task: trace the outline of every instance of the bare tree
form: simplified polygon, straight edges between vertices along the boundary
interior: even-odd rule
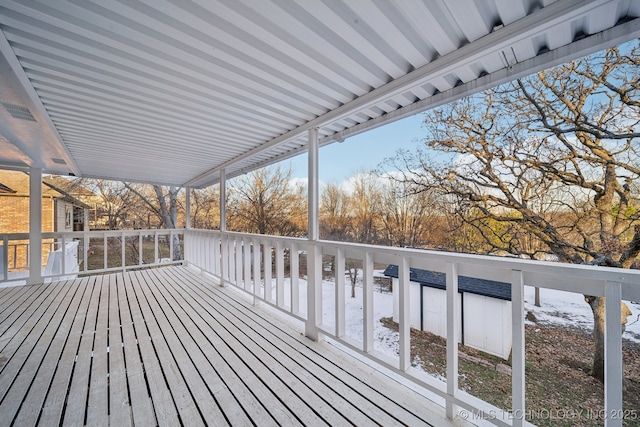
[[[120,182],[97,179],[82,179],[77,182],[91,191],[98,196],[99,200],[95,215],[94,222],[98,222],[98,217],[104,220],[106,227],[110,230],[120,229],[124,227],[133,207],[132,203],[135,196],[124,184]]]
[[[386,245],[404,247],[423,247],[429,240],[428,231],[435,230],[434,223],[438,222],[439,216],[436,211],[432,192],[422,191],[416,191],[410,183],[389,179],[381,188],[381,203],[382,239]]]
[[[159,220],[162,226],[167,229],[173,229],[178,227],[178,196],[181,189],[173,186],[167,187],[156,185],[150,186],[125,183],[125,187],[138,197]],[[179,236],[175,235],[173,239],[173,250],[172,259],[177,260],[182,259],[182,251],[180,243]]]
[[[294,186],[291,182],[291,170],[278,166],[270,166],[242,176],[229,185],[229,227],[234,230],[253,233],[277,235],[296,236],[304,235],[306,230],[306,200],[301,186]]]
[[[200,190],[192,190],[191,195],[191,223],[193,228],[208,229],[215,229],[219,228],[219,212],[220,214],[219,205],[220,201],[219,186],[211,186]]]
[[[353,185],[353,191],[350,197],[350,213],[352,224],[352,241],[362,243],[373,244],[377,243],[379,236],[378,230],[381,207],[381,194],[377,177],[373,172],[357,173],[351,180]]]
[[[638,193],[632,183],[640,177],[638,149],[640,49],[636,41],[619,48],[613,48],[456,102],[428,113],[424,122],[427,133],[424,148],[415,154],[406,154],[395,159],[394,165],[405,171],[404,179],[427,190],[435,189],[455,202],[461,223],[481,238],[486,252],[506,253],[533,258],[552,255],[562,262],[631,268],[640,252],[640,228],[636,225],[640,215]],[[584,295],[594,314],[594,337],[596,343],[592,375],[602,381],[604,377],[604,298]],[[432,152],[445,152],[450,160],[437,161]],[[630,311],[623,303],[623,328]],[[536,244],[528,244],[523,239],[535,239]]]

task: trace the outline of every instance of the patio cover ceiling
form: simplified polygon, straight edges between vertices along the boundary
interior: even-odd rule
[[[183,186],[202,187],[217,182],[222,167],[229,178],[304,152],[309,128],[318,128],[321,146],[512,79],[640,36],[640,0],[219,0],[86,0],[60,1],[0,0],[0,167],[37,167],[53,173]]]

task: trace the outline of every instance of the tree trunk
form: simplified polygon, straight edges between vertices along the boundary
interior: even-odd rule
[[[604,298],[602,297],[585,296],[585,299],[592,309],[594,321],[593,333],[594,339],[594,353],[592,371],[592,376],[604,383],[604,365],[605,367],[604,352],[605,315],[604,308]]]
[[[592,372],[592,376],[604,383],[605,352],[604,354],[605,344],[605,301],[604,297],[585,296],[585,300],[590,306],[592,310],[594,319],[594,327],[593,332],[595,345]],[[624,332],[627,321],[627,317],[632,314],[629,308],[624,302],[621,302],[621,325],[620,334]]]
[[[540,294],[540,289],[539,287],[535,287],[535,291],[534,304],[536,307],[541,307]]]

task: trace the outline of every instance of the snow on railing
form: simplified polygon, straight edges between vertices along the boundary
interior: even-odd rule
[[[217,278],[223,286],[231,285],[251,295],[255,302],[260,301],[305,322],[305,334],[313,339],[325,335],[405,376],[444,398],[447,415],[453,419],[459,407],[475,414],[484,413],[495,425],[524,425],[525,419],[512,414],[525,414],[525,324],[524,285],[596,296],[605,296],[605,361],[605,412],[613,414],[622,412],[622,340],[620,332],[621,300],[640,301],[640,271],[453,253],[357,244],[205,230],[186,230],[185,235],[185,262]],[[458,387],[458,340],[460,316],[458,282],[460,276],[496,281],[511,287],[512,379],[512,407],[508,417],[494,417],[496,413],[505,412],[465,392]],[[446,380],[437,379],[411,366],[410,345],[410,268],[446,274],[446,351],[447,357]],[[398,315],[399,327],[397,355],[391,356],[376,349],[374,297],[374,265],[398,265]],[[347,331],[346,299],[348,269],[362,274],[359,299],[361,328],[355,337]],[[323,272],[331,271],[334,287],[332,298],[324,298]],[[608,417],[606,425],[621,425],[612,417]]]
[[[41,265],[43,271],[42,278],[48,280],[66,278],[71,276],[114,271],[124,271],[135,268],[172,264],[182,264],[184,229],[155,229],[153,230],[122,230],[51,233],[42,233],[43,255]],[[14,233],[12,234],[0,234],[0,283],[24,281],[28,275],[31,262],[29,258],[29,233]],[[76,247],[70,243],[78,242]],[[75,259],[69,260],[70,256]]]

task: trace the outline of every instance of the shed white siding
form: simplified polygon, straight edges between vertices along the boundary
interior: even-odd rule
[[[512,341],[511,307],[511,302],[490,297],[467,293],[463,293],[464,303],[464,345],[504,358],[508,360],[511,349]]]
[[[458,304],[458,311],[461,315],[458,335],[465,345],[508,360],[512,344],[511,302],[466,292],[459,295]],[[440,289],[423,286],[416,282],[410,282],[410,326],[416,329],[430,332],[446,338],[446,292]],[[398,279],[393,278],[394,321],[398,321],[399,306]],[[420,290],[422,286],[422,313],[420,302]]]

